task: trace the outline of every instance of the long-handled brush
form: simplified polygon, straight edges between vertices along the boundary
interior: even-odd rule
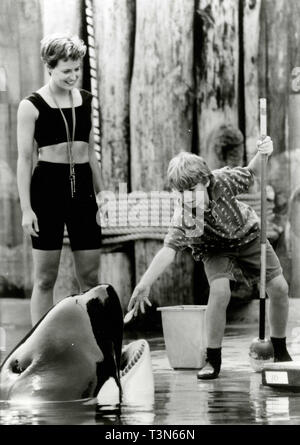
[[[265,308],[266,286],[266,256],[267,226],[267,199],[266,195],[267,175],[267,164],[268,156],[265,154],[261,154],[261,236],[260,240],[261,246],[261,269],[260,273],[259,318],[259,337],[254,339],[251,344],[249,353],[251,366],[256,371],[262,371],[262,368],[269,362],[273,362],[274,358],[273,346],[270,340],[265,338]],[[267,126],[266,99],[262,98],[259,103],[260,117],[260,135],[262,139],[267,136]]]

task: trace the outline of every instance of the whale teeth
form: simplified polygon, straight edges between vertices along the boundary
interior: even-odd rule
[[[145,344],[143,343],[142,343],[137,351],[136,350],[133,356],[130,360],[125,367],[120,373],[121,377],[124,377],[130,370],[139,360],[143,354],[145,348]]]

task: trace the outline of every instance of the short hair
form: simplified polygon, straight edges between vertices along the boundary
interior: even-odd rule
[[[193,187],[200,183],[204,185],[212,178],[212,173],[204,159],[198,155],[187,152],[181,152],[173,158],[172,158],[169,164],[167,174],[169,184],[171,188],[180,191],[188,190]]]
[[[75,60],[81,59],[85,56],[87,48],[83,41],[79,37],[75,35],[63,34],[52,34],[45,37],[41,40],[41,58],[44,63],[50,68],[55,68],[59,60],[67,61],[68,59]]]

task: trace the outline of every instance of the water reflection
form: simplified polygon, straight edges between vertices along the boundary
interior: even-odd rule
[[[4,402],[0,402],[0,424],[5,425],[75,425],[94,424],[95,407],[85,405],[79,402],[64,402],[56,403],[52,402],[36,403],[34,405],[26,404],[12,404]]]
[[[126,405],[122,404],[118,407],[114,407],[102,405],[97,405],[95,419],[98,424],[111,425],[152,425],[154,421],[155,415],[153,409],[154,409],[153,405],[146,406],[134,405]]]
[[[48,424],[57,425],[89,425],[93,424],[110,425],[152,425],[155,417],[153,406],[130,406],[126,405],[116,406],[108,406],[92,405],[79,402],[53,402],[35,403],[34,405],[26,404],[14,404],[0,401],[0,424],[5,425],[44,425]]]
[[[252,406],[255,414],[255,419],[257,423],[272,425],[279,424],[300,424],[300,393],[291,391],[290,389],[283,389],[267,387],[263,386],[261,382],[261,377],[259,374],[255,374],[250,377],[250,394]]]
[[[289,421],[291,417],[290,416],[290,404],[289,397],[285,396],[283,397],[268,397],[266,400],[266,416],[273,419],[273,420],[282,421]]]

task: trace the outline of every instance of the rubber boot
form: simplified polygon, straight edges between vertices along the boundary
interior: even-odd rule
[[[216,379],[218,376],[220,372],[221,366],[221,349],[223,348],[207,348],[207,355],[206,362],[207,362],[203,368],[198,372],[197,377],[199,379],[205,380],[212,379]]]
[[[292,361],[292,359],[289,354],[286,347],[286,338],[279,338],[271,337],[271,341],[273,346],[274,352],[274,362],[279,362]]]

